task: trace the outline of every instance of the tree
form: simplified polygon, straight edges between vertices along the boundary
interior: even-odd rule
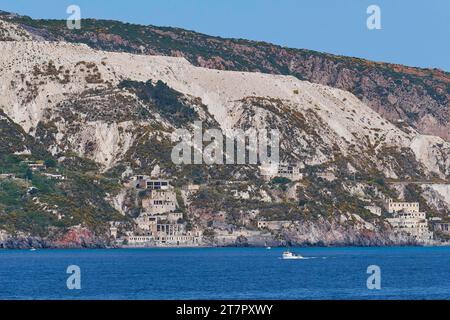
[[[26,171],[25,176],[24,178],[31,181],[33,178],[33,173],[31,169],[29,167]]]
[[[53,159],[46,159],[44,162],[45,166],[51,168],[56,167],[56,163],[57,164],[55,160]]]

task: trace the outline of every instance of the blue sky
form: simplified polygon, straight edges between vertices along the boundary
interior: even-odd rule
[[[213,35],[266,41],[294,48],[304,48],[349,56],[367,58],[372,60],[398,63],[412,66],[440,68],[450,72],[450,1],[446,0],[126,0],[0,0],[0,9],[15,12],[35,18],[67,18],[66,9],[68,5],[75,4],[81,7],[82,17],[111,19],[142,24],[179,27]],[[366,10],[370,4],[377,4],[381,9],[382,30],[368,30],[366,26],[367,15]]]

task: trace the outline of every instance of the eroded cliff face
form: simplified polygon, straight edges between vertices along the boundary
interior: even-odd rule
[[[89,229],[78,226],[71,228],[65,232],[58,232],[47,237],[32,236],[25,233],[21,233],[12,235],[5,232],[0,237],[0,248],[11,249],[40,249],[57,248],[61,249],[78,248],[104,248],[110,246],[114,246],[114,243],[106,236],[100,236],[95,234]]]
[[[391,246],[414,245],[422,244],[408,237],[397,234],[392,230],[388,224],[377,226],[373,225],[368,229],[366,223],[345,224],[342,220],[328,219],[322,217],[317,221],[298,221],[280,231],[260,233],[238,230],[231,232],[224,237],[222,233],[217,233],[213,239],[207,239],[204,245],[213,246],[254,246],[258,247],[267,246]]]
[[[170,116],[152,108],[154,102],[146,101],[138,87],[150,80],[154,84],[159,81],[166,84],[188,108],[192,108],[197,118],[218,124],[224,132],[235,129],[278,129],[281,133],[281,147],[286,161],[303,161],[307,164],[321,164],[341,156],[352,157],[359,168],[370,165],[390,178],[436,175],[443,179],[450,175],[450,143],[435,136],[424,136],[406,125],[399,127],[386,120],[349,92],[298,80],[294,77],[255,73],[213,70],[193,66],[183,58],[159,57],[97,51],[86,46],[59,42],[10,41],[0,43],[3,94],[0,101],[5,113],[27,132],[45,144],[53,154],[70,151],[91,159],[108,169],[126,158],[128,152],[136,146],[137,139],[146,129],[150,135],[159,134],[168,137],[171,130],[182,127],[192,128],[193,121],[185,123],[181,120],[174,121]],[[401,153],[415,160],[409,173],[405,171],[406,167],[392,160]],[[133,85],[123,86],[123,80],[129,80]],[[13,57],[21,55],[20,62]],[[160,131],[151,129],[160,126]]]
[[[384,94],[375,94],[381,85],[391,89],[396,84],[385,78],[386,66],[310,53],[296,62],[291,51],[270,50],[279,63],[289,62],[289,67],[315,77],[311,83],[293,76],[211,69],[251,69],[251,63],[238,58],[239,49],[265,58],[258,46],[237,46],[232,63],[219,58],[191,56],[184,52],[177,52],[179,58],[114,52],[126,44],[127,51],[134,51],[133,42],[120,42],[116,36],[97,35],[99,43],[80,44],[57,41],[43,41],[56,31],[53,40],[66,39],[71,35],[58,29],[41,30],[42,26],[34,24],[33,28],[12,29],[0,44],[1,109],[0,124],[4,151],[10,155],[28,153],[39,159],[45,157],[55,160],[60,169],[69,173],[69,179],[51,186],[48,194],[27,195],[25,182],[20,181],[19,193],[28,207],[19,208],[37,216],[53,232],[37,238],[30,229],[3,239],[5,247],[49,246],[66,247],[104,246],[109,244],[108,222],[121,219],[127,223],[140,212],[137,199],[131,199],[121,180],[133,174],[151,174],[156,164],[162,168],[162,174],[174,179],[178,188],[195,178],[203,182],[203,190],[191,199],[186,199],[186,213],[193,224],[207,230],[220,211],[224,211],[223,222],[241,230],[233,238],[223,229],[222,243],[210,238],[212,245],[262,245],[267,241],[305,245],[387,245],[408,243],[408,239],[395,236],[384,219],[370,214],[364,207],[369,203],[381,204],[384,198],[402,196],[387,186],[382,179],[419,180],[437,179],[443,182],[450,177],[450,143],[437,136],[422,134],[416,129],[418,122],[390,122],[386,118],[399,119],[375,112],[373,102],[378,101],[385,107]],[[219,128],[226,134],[235,129],[278,129],[281,134],[281,161],[303,163],[307,169],[303,183],[289,182],[282,184],[263,182],[256,166],[207,166],[189,167],[175,166],[171,160],[171,133],[176,129],[193,130],[193,121],[203,121],[206,127]],[[270,235],[253,232],[258,218],[298,221],[280,232]],[[447,192],[437,188],[422,190],[432,213],[444,215]],[[19,205],[17,200],[12,206],[0,203],[1,221],[10,228],[25,228],[8,214],[16,212]],[[443,84],[449,79],[437,71],[407,69],[396,73],[413,74],[426,82],[438,77]],[[403,92],[386,96],[398,116]],[[337,176],[336,182],[321,181],[316,175],[327,169]],[[341,75],[332,75],[336,67],[330,61],[346,65]],[[417,88],[413,91],[432,105],[427,92]],[[302,66],[309,54],[314,59],[332,59]],[[371,89],[355,93],[352,80]],[[282,73],[273,66],[264,64],[263,72]],[[355,75],[351,66],[358,63],[365,66]],[[81,41],[86,34],[82,32],[70,41]],[[345,90],[312,82],[325,82]],[[96,50],[91,47],[103,48],[108,43],[108,51]],[[445,117],[445,112],[429,115]],[[192,65],[190,60],[209,68]],[[14,18],[7,23],[19,23]],[[412,102],[411,94],[405,101]],[[151,49],[143,47],[141,53]]]
[[[403,120],[423,134],[439,136],[446,140],[450,140],[450,111],[449,96],[450,74],[441,70],[422,69],[392,64],[371,62],[366,60],[325,54],[308,50],[289,49],[266,43],[232,39],[224,39],[175,28],[160,28],[152,26],[127,25],[113,21],[91,20],[83,21],[83,28],[79,32],[73,33],[65,27],[65,21],[56,21],[34,20],[24,17],[3,15],[3,19],[20,26],[35,40],[60,40],[85,43],[94,48],[103,50],[155,55],[165,55],[185,58],[195,65],[213,69],[245,71],[292,75],[300,79],[341,89],[351,92],[386,119],[392,121]],[[17,37],[8,36],[9,40]]]
[[[302,246],[306,245],[321,246],[380,246],[409,245],[418,243],[405,236],[395,234],[388,224],[377,226],[372,225],[368,227],[364,223],[346,224],[342,224],[342,219],[338,220],[329,220],[321,218],[318,222],[308,221],[304,222],[283,231],[283,235],[286,240],[292,244]]]

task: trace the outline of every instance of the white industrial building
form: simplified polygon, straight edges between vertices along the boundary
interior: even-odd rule
[[[432,240],[433,236],[432,232],[429,229],[428,223],[425,212],[420,212],[419,202],[394,202],[391,198],[387,202],[387,209],[389,213],[393,214],[393,217],[387,219],[397,233],[398,232],[405,234],[418,241],[425,242]]]

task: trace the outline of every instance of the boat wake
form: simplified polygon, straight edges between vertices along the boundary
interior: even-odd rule
[[[284,260],[305,260],[322,259],[328,259],[325,257],[303,257],[287,258],[279,257],[279,259]]]
[[[321,259],[326,259],[326,257],[303,257],[302,255],[296,254],[290,251],[285,251],[280,258],[280,259],[287,260],[303,260],[318,259],[323,258]]]

